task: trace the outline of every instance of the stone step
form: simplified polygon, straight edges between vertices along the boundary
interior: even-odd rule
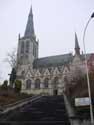
[[[0,122],[1,125],[15,125],[13,124],[18,125],[69,125],[69,122],[59,121],[40,121],[26,122],[19,122],[15,121],[15,123],[13,122],[6,122],[8,123],[4,122]]]
[[[22,107],[15,113],[14,112],[12,116],[11,114],[11,118],[9,115],[9,119],[8,117],[7,121],[19,121],[21,123],[22,121],[30,123],[28,122],[31,122],[33,124],[39,124],[41,121],[41,125],[42,125],[43,121],[44,123],[44,125],[47,123],[47,125],[48,125],[48,123],[52,125],[52,124],[57,125],[59,125],[59,121],[61,125],[62,122],[62,125],[70,125],[69,122],[68,115],[66,110],[64,101],[63,96],[46,96],[48,97],[43,97],[43,98],[39,100],[34,103],[30,104],[32,103],[29,103],[26,105]],[[57,123],[54,122],[57,121]]]

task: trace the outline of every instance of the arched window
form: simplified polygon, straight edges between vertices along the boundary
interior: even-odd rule
[[[27,41],[26,44],[26,53],[29,53],[30,41]]]
[[[49,84],[49,79],[47,77],[44,81],[44,88],[48,88]]]
[[[37,48],[35,44],[33,44],[33,53],[34,57],[37,57]]]
[[[35,50],[34,55],[36,58],[36,47],[35,45]]]
[[[22,42],[21,45],[21,53],[24,53],[24,42]]]
[[[29,78],[26,82],[26,89],[31,89],[31,83],[32,83],[30,79]]]
[[[59,81],[58,77],[55,77],[54,80],[54,84],[56,84],[57,85]]]
[[[35,87],[36,89],[40,89],[40,79],[36,79],[35,82]]]
[[[33,43],[33,54],[35,57],[35,45]]]
[[[55,77],[53,83],[54,88],[56,88],[59,82],[59,81],[58,77]]]
[[[58,85],[59,81],[58,77],[55,77],[54,79],[54,83],[53,83],[55,87]]]

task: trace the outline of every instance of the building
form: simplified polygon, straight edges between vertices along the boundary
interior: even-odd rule
[[[62,55],[54,56],[47,57],[41,58],[38,57],[39,41],[36,40],[36,36],[34,31],[34,27],[33,16],[32,8],[31,6],[30,12],[28,18],[27,24],[24,36],[22,37],[19,36],[18,46],[17,55],[17,65],[16,69],[17,75],[17,79],[21,80],[22,82],[22,92],[37,94],[44,93],[44,94],[55,95],[60,95],[64,92],[65,92],[67,84],[75,84],[74,79],[79,77],[86,73],[85,66],[84,55],[82,54],[80,54],[80,47],[78,41],[77,35],[75,32],[75,54],[73,55],[70,53]],[[94,59],[94,55],[92,54],[87,54],[88,64],[90,64],[89,68],[90,67],[91,68],[92,63]]]

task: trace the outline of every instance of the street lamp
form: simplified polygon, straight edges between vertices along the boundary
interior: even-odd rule
[[[91,120],[91,124],[94,125],[93,112],[92,102],[91,97],[91,93],[90,84],[89,73],[87,63],[87,58],[86,54],[85,41],[85,37],[86,31],[90,21],[91,21],[92,18],[94,18],[94,14],[93,12],[85,27],[83,37],[83,43],[85,56],[85,63],[87,76],[87,80],[88,90],[90,105],[90,114]]]

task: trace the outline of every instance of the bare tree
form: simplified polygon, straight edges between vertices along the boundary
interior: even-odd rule
[[[16,67],[17,56],[17,52],[16,49],[13,49],[12,52],[8,53],[7,52],[7,57],[3,60],[6,62],[10,65],[11,69],[12,68]]]
[[[6,62],[10,65],[11,69],[12,69],[10,74],[8,75],[10,75],[9,82],[10,86],[12,87],[14,82],[16,78],[16,70],[15,66],[16,68],[17,56],[17,51],[18,50],[14,49],[9,53],[7,53],[7,56],[4,60],[4,62]]]

